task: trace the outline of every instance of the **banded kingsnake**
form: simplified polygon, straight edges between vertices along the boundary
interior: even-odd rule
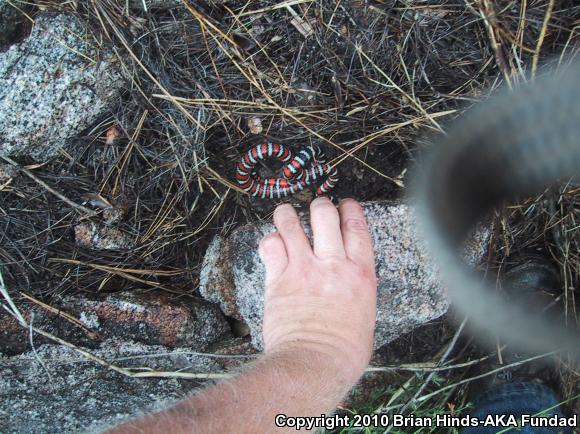
[[[302,190],[316,181],[326,177],[316,191],[318,196],[327,194],[338,182],[338,171],[327,163],[324,153],[318,146],[302,147],[296,155],[284,145],[268,142],[253,146],[246,152],[237,166],[236,179],[241,188],[246,192],[253,196],[272,199],[286,197]],[[259,176],[255,167],[259,160],[263,160],[268,158],[275,158],[286,164],[283,169],[283,177],[264,178]]]

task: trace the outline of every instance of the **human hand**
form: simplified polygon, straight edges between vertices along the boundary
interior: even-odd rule
[[[356,382],[365,369],[371,357],[376,314],[376,281],[372,243],[362,208],[355,200],[345,200],[340,203],[338,211],[328,198],[321,197],[313,201],[310,207],[313,236],[313,248],[304,232],[297,214],[291,205],[285,204],[278,207],[273,216],[278,232],[264,237],[260,244],[260,255],[266,267],[266,286],[263,331],[266,354],[304,349],[315,351],[325,356],[329,363],[343,369],[343,375],[352,383]]]

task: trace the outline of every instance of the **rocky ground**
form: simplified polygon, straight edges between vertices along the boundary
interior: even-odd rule
[[[134,344],[116,341],[107,341],[97,350],[92,351],[93,356],[119,364],[126,368],[132,367],[138,372],[165,371],[172,372],[183,370],[196,373],[200,378],[183,379],[176,376],[172,378],[132,378],[88,360],[76,351],[64,346],[52,345],[40,345],[33,351],[9,358],[0,359],[0,393],[2,400],[0,411],[0,431],[5,432],[38,433],[59,432],[97,432],[129,417],[157,409],[186,396],[203,383],[204,373],[210,373],[220,369],[214,358],[198,355],[189,348],[174,350],[169,355],[166,347]]]
[[[250,144],[269,139],[297,147],[305,143],[321,143],[342,177],[332,198],[354,197],[364,203],[374,241],[379,281],[379,309],[373,366],[385,368],[369,372],[344,408],[355,406],[389,384],[378,405],[402,406],[417,390],[426,392],[464,377],[481,356],[467,339],[453,339],[457,327],[446,315],[449,305],[434,262],[421,243],[412,202],[404,198],[412,161],[457,116],[505,82],[512,86],[524,81],[535,63],[562,61],[577,54],[580,8],[574,1],[488,2],[343,1],[245,2],[234,0],[193,2],[144,0],[79,2],[0,0],[0,323],[0,432],[32,433],[93,431],[190,393],[205,382],[226,377],[261,350],[263,268],[255,251],[260,237],[272,230],[269,220],[276,201],[252,199],[238,191],[233,180],[235,164]],[[576,322],[574,290],[579,279],[578,188],[568,184],[499,211],[481,226],[463,252],[468,263],[493,275],[517,251],[537,249],[553,257],[566,283],[564,299],[569,322]],[[467,403],[463,387],[426,403],[448,412]],[[577,395],[577,377],[569,366],[562,369],[561,391],[566,398]],[[309,190],[288,200],[304,213],[313,195]],[[433,381],[429,368],[465,363],[466,369],[449,368]],[[266,163],[259,171],[273,176],[280,167]],[[450,344],[450,360],[440,359]]]

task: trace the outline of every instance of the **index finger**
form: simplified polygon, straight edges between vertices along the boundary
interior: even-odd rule
[[[372,241],[363,209],[359,203],[352,199],[344,199],[339,205],[339,211],[341,223],[341,229],[344,246],[347,257],[352,261],[362,266],[374,269],[374,254]]]

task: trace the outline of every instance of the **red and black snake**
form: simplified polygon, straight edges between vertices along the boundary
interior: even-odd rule
[[[251,146],[237,165],[236,179],[242,190],[253,196],[272,199],[286,197],[302,190],[316,181],[326,178],[316,190],[318,196],[327,194],[338,182],[338,173],[336,169],[326,162],[325,155],[318,146],[302,147],[296,155],[284,145],[268,142]],[[275,158],[286,164],[283,168],[283,177],[264,178],[258,174],[255,167],[259,160],[263,160],[269,158]]]

